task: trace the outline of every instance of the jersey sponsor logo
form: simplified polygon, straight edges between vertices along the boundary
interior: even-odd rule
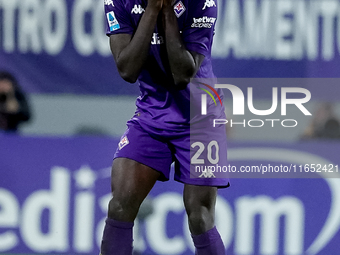
[[[120,151],[123,147],[124,147],[129,144],[129,141],[127,137],[128,136],[124,136],[120,141],[118,145]]]
[[[117,20],[113,11],[109,11],[111,12],[107,13],[107,18],[110,29],[110,31],[112,31],[116,30],[120,28],[120,26]]]
[[[175,14],[177,17],[178,18],[184,13],[186,9],[184,5],[180,0],[174,7],[174,10]]]
[[[112,5],[113,8],[114,6],[113,1],[111,0],[104,0],[104,4],[107,5]]]
[[[204,16],[200,18],[193,18],[193,22],[191,26],[191,27],[204,28],[211,28],[215,22],[217,18]]]
[[[141,7],[141,5],[136,5],[136,3],[131,11],[131,13],[138,14],[143,14],[141,13],[145,12],[144,8]]]
[[[163,44],[164,42],[164,40],[162,36],[158,35],[158,33],[153,33],[153,36],[151,42],[152,45]]]
[[[215,0],[206,0],[203,8],[201,9],[204,10],[208,7],[208,8],[212,7],[216,7],[216,5],[214,1]]]

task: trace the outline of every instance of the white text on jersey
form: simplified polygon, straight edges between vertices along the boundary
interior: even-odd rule
[[[163,37],[158,35],[158,33],[153,33],[153,35],[151,43],[153,45],[159,44],[163,44],[164,42],[164,41]]]
[[[191,27],[204,28],[211,28],[215,22],[217,18],[204,16],[200,18],[193,18],[193,22],[191,26]]]

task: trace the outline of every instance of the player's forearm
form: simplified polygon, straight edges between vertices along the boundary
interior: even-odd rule
[[[141,19],[137,29],[130,42],[126,48],[120,53],[116,61],[119,72],[122,77],[126,80],[130,82],[135,82],[137,79],[147,59],[151,41],[154,30],[157,20],[159,10],[152,8],[147,7],[144,14]]]
[[[176,17],[172,6],[164,6],[162,11],[163,19],[163,25],[165,32],[165,39],[167,52],[170,66],[173,78],[176,85],[181,86],[188,84],[190,80],[195,74],[196,67],[195,60],[189,51],[186,49],[181,37],[178,26]]]

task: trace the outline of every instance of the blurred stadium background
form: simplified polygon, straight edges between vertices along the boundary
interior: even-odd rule
[[[98,254],[102,228],[110,192],[110,164],[120,136],[124,131],[126,122],[135,112],[135,100],[139,93],[137,84],[127,84],[118,76],[104,30],[103,0],[0,0],[0,70],[6,70],[15,75],[28,97],[32,112],[31,122],[22,125],[18,134],[0,134],[0,254]],[[259,254],[264,255],[285,254],[290,255],[313,254],[332,255],[340,254],[340,178],[327,178],[325,172],[334,164],[334,172],[338,171],[340,144],[339,135],[340,97],[340,0],[214,0],[220,6],[212,57],[216,76],[220,78],[232,78],[246,95],[246,87],[253,87],[255,109],[270,109],[272,87],[303,87],[311,92],[312,99],[305,105],[313,116],[305,116],[293,105],[283,117],[278,109],[270,119],[297,119],[298,125],[293,128],[278,126],[273,127],[267,123],[261,128],[249,127],[247,120],[267,118],[252,115],[248,110],[243,117],[237,116],[234,120],[245,124],[227,127],[229,139],[229,159],[231,164],[252,166],[267,165],[278,166],[282,164],[302,166],[303,171],[315,163],[325,168],[320,173],[304,178],[253,178],[233,179],[231,188],[221,190],[216,210],[217,224],[227,248],[228,254],[243,255]],[[157,184],[136,223],[135,240],[136,254],[166,254],[173,255],[194,254],[181,197],[182,185],[171,181]],[[227,117],[232,116],[231,94],[227,92],[225,98]]]

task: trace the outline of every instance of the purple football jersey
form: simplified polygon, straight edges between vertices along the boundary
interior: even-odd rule
[[[137,109],[136,114],[132,120],[137,122],[146,130],[152,132],[159,130],[164,130],[167,132],[180,132],[187,131],[190,127],[190,121],[200,119],[200,96],[203,92],[194,84],[188,85],[186,89],[180,90],[175,89],[169,69],[164,39],[164,31],[158,28],[163,26],[160,25],[155,27],[154,33],[150,43],[149,55],[146,63],[138,78],[140,89],[140,95],[137,99],[136,103]],[[204,60],[197,73],[195,78],[214,78],[211,61],[211,50],[217,14],[217,1],[211,0],[177,0],[174,6],[174,11],[178,21],[178,26],[184,43],[187,50],[196,52],[205,56]],[[105,12],[107,20],[107,35],[117,34],[121,33],[134,34],[147,5],[147,0],[105,0]],[[224,107],[220,105],[216,107],[211,99],[208,103],[209,112],[213,114],[216,118],[224,116]],[[190,115],[190,106],[197,109],[197,114],[192,111]],[[223,98],[222,91],[217,90],[221,98]],[[193,99],[198,102],[192,102]]]

